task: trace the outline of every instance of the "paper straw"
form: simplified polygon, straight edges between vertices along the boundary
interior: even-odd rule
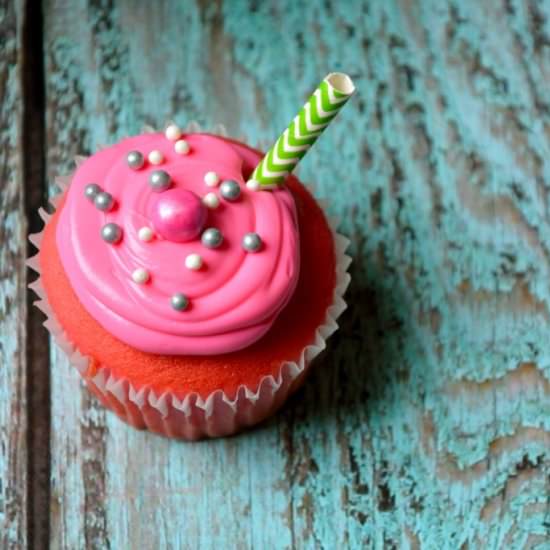
[[[303,157],[355,91],[355,87],[350,77],[343,73],[329,73],[321,83],[297,115],[258,164],[246,185],[252,189],[272,189],[282,184],[287,176],[295,167],[299,161]]]

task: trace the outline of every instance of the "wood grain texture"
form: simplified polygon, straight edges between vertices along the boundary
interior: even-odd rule
[[[83,390],[61,354],[53,349],[51,548],[224,548],[543,548],[550,530],[550,356],[547,343],[550,326],[550,223],[548,212],[550,185],[550,6],[546,1],[476,1],[220,2],[151,3],[50,0],[44,3],[47,110],[47,178],[71,170],[71,157],[138,130],[144,122],[159,126],[172,117],[182,124],[193,118],[210,127],[222,121],[234,136],[245,135],[251,144],[276,137],[324,74],[342,68],[355,78],[359,92],[298,168],[303,180],[313,182],[318,198],[330,198],[328,213],[342,217],[342,229],[352,237],[355,260],[348,310],[339,333],[304,388],[279,415],[255,431],[229,439],[186,445],[132,430],[101,409]]]
[[[22,13],[11,1],[0,1],[0,34],[2,41],[0,52],[0,179],[1,183],[0,202],[0,337],[0,548],[18,548],[27,542],[27,462],[26,439],[27,422],[26,399],[26,334],[25,330],[26,308],[25,269],[26,247],[26,228],[24,200],[22,189],[22,158],[21,151],[22,113],[20,99],[22,89],[19,53],[21,43]]]

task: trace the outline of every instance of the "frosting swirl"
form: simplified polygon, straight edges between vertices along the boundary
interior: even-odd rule
[[[183,154],[162,134],[154,133],[128,138],[95,154],[80,165],[74,176],[60,215],[56,236],[61,261],[76,294],[89,313],[107,330],[122,341],[144,352],[172,355],[209,355],[232,352],[250,345],[267,332],[294,291],[299,273],[299,239],[295,204],[290,192],[283,188],[270,192],[252,191],[246,188],[243,172],[248,174],[261,158],[260,154],[240,144],[207,134],[188,134],[183,137],[191,150]],[[155,189],[150,183],[151,174],[159,169],[170,175],[170,188],[190,191],[200,197],[214,192],[218,199],[209,196],[205,228],[217,228],[224,238],[219,246],[206,247],[200,235],[182,242],[165,238],[155,231],[151,213],[165,189]],[[113,197],[112,207],[101,209],[90,200],[90,182]],[[153,150],[155,164],[145,161],[142,167],[129,167],[128,154],[137,150],[146,159]],[[238,198],[224,198],[220,188],[224,181],[235,182],[241,187]],[[242,246],[243,237],[251,232],[261,237],[261,248],[257,251]],[[184,296],[188,303],[179,308],[174,307],[174,296]],[[219,185],[212,184],[212,177],[204,179],[209,171],[219,175]],[[106,240],[104,228],[108,223],[112,237]],[[115,235],[117,225],[122,235]]]

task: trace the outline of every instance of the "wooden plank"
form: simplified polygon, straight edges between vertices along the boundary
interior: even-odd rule
[[[27,462],[26,433],[27,428],[26,397],[26,361],[25,354],[26,290],[25,285],[26,233],[25,210],[22,175],[22,159],[20,145],[22,138],[22,112],[20,99],[22,92],[21,69],[18,53],[22,43],[22,14],[19,6],[9,1],[0,1],[0,35],[2,39],[2,47],[0,51],[0,179],[1,183],[0,202],[0,300],[0,548],[19,548],[27,544]]]
[[[550,73],[548,6],[538,3],[416,2],[156,3],[154,8],[146,4],[51,1],[44,4],[48,133],[48,177],[69,169],[71,156],[140,129],[142,123],[162,124],[168,118],[227,124],[232,135],[246,134],[251,142],[275,137],[324,73],[343,68],[356,77],[359,93],[299,167],[303,180],[315,182],[317,196],[330,198],[329,213],[343,217],[343,229],[352,236],[355,258],[350,303],[341,331],[304,388],[281,414],[257,430],[232,439],[186,445],[128,429],[89,398],[57,350],[52,353],[52,547],[228,547],[259,548],[524,547],[542,543],[548,528],[549,362],[545,343],[549,327],[550,227],[546,213],[550,166],[549,109],[545,94]]]
[[[27,232],[36,233],[41,225],[37,211],[43,200],[43,108],[42,97],[43,79],[41,55],[42,43],[40,9],[30,10],[27,2],[0,2],[0,32],[3,42],[0,70],[1,137],[0,160],[2,188],[0,199],[0,333],[0,385],[2,393],[0,412],[1,441],[0,466],[0,546],[4,548],[17,547],[42,548],[42,541],[48,540],[49,426],[48,339],[41,326],[43,318],[37,310],[29,307],[35,296],[26,290],[27,280],[26,257],[34,249],[27,241]]]
[[[53,548],[101,547],[108,538],[113,548],[132,546],[156,547],[164,540],[176,547],[184,547],[194,540],[208,540],[222,547],[230,537],[247,546],[255,540],[264,547],[262,530],[253,531],[249,521],[224,523],[215,511],[226,510],[234,518],[252,517],[249,501],[256,501],[265,514],[275,514],[269,522],[280,530],[280,540],[291,540],[285,523],[286,503],[283,488],[276,487],[250,495],[250,487],[272,487],[271,473],[282,469],[277,431],[270,430],[252,440],[248,445],[231,440],[187,446],[130,430],[100,408],[86,393],[78,390],[77,376],[55,348],[52,354],[53,373],[52,394],[52,493],[51,544]],[[129,65],[142,58],[141,47],[129,54],[122,26],[134,24],[133,17],[146,14],[132,14],[129,3],[122,13],[112,6],[102,8],[71,2],[71,6],[60,3],[45,6],[48,119],[48,177],[51,182],[56,173],[70,170],[72,156],[130,131],[137,131],[144,122],[163,122],[170,114],[169,98],[156,98],[150,86],[145,101],[148,111],[141,113],[132,90],[134,86],[143,86],[151,78],[143,74],[143,80],[132,83],[137,71],[130,71]],[[263,448],[273,448],[274,453],[264,468],[267,479],[250,464]],[[174,113],[180,116],[205,119],[201,108],[189,113]],[[203,491],[202,486],[210,480],[219,480],[219,489]],[[166,88],[166,93],[183,93],[175,82]],[[193,508],[205,516],[206,523],[195,522]],[[162,14],[154,24],[167,24],[171,14]],[[201,68],[194,62],[184,70],[190,74]],[[110,64],[121,67],[115,74],[111,73]],[[88,114],[89,108],[95,113],[92,119]],[[221,475],[224,470],[231,474],[227,477]],[[150,40],[146,33],[139,38]],[[272,462],[278,467],[267,467]]]

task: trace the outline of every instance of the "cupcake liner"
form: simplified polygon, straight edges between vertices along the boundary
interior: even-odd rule
[[[135,428],[148,430],[170,437],[189,440],[229,435],[260,422],[275,412],[302,382],[311,363],[326,347],[326,341],[338,328],[337,320],[347,306],[343,296],[351,280],[348,269],[352,259],[345,253],[350,241],[336,232],[337,220],[329,219],[335,245],[336,261],[336,282],[332,303],[327,309],[324,322],[317,328],[313,341],[303,348],[298,361],[287,361],[282,363],[277,376],[267,375],[261,378],[256,388],[241,385],[232,398],[219,389],[204,398],[193,391],[182,397],[168,391],[158,396],[153,389],[147,386],[136,389],[126,378],[116,378],[107,364],[98,366],[92,375],[89,371],[89,358],[82,354],[72,342],[57,320],[48,300],[40,277],[28,286],[40,297],[34,304],[47,316],[44,325],[86,382],[88,387],[105,406],[113,411],[123,420]],[[39,249],[38,254],[28,260],[26,264],[40,275],[39,255],[43,236],[42,232],[28,236],[29,240]],[[71,180],[71,176],[57,178],[56,183],[61,189],[61,193],[49,201],[56,209]],[[39,213],[46,225],[52,216],[41,208]],[[225,135],[225,130],[219,126],[215,129],[218,135]],[[200,131],[199,127],[190,125],[187,130]],[[82,157],[77,157],[76,162],[81,162]]]

